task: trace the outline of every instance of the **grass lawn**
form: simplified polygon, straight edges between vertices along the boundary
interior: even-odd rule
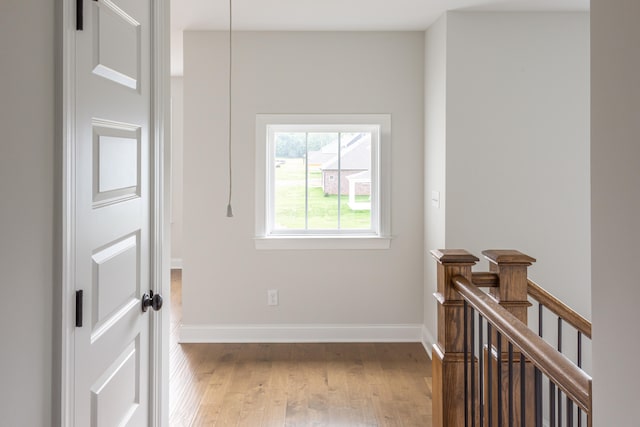
[[[305,229],[305,169],[302,159],[285,159],[285,163],[276,168],[275,221],[277,228],[292,229]],[[321,187],[309,187],[308,198],[308,229],[336,229],[338,225],[338,195],[325,196]],[[369,229],[371,225],[371,215],[369,210],[354,211],[349,208],[347,195],[340,197],[340,229]],[[317,171],[312,171],[309,178],[311,183],[321,180],[321,173]],[[356,201],[365,202],[369,200],[369,196],[357,196]]]

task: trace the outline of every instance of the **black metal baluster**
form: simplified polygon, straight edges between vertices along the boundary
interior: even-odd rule
[[[563,411],[562,404],[562,392],[558,388],[557,404],[558,422],[558,426],[562,426],[562,420],[563,416],[562,415]],[[557,341],[558,343],[557,348],[558,352],[562,353],[562,318],[558,317],[557,324],[558,331],[557,332]]]
[[[558,335],[557,339],[558,343],[557,346],[557,350],[560,352],[562,352],[562,318],[558,317]]]
[[[498,427],[503,427],[503,405],[502,392],[503,394],[502,385],[502,336],[498,331],[496,334],[497,358],[498,359],[497,364],[497,403],[498,413],[497,415]]]
[[[555,385],[550,379],[549,384],[549,388],[550,410],[550,427],[554,427],[556,426],[556,422],[555,393]]]
[[[540,370],[536,367],[534,373],[535,371],[535,409],[536,427],[542,427],[543,423],[542,407],[542,374]]]
[[[579,368],[582,368],[582,333],[578,330],[577,337],[577,364]]]
[[[558,388],[557,386],[557,394],[558,392],[557,399],[557,414],[558,418],[557,419],[557,423],[558,427],[562,427],[563,423],[563,418],[562,395],[563,395],[562,391],[559,386]]]
[[[468,304],[465,299],[463,302],[463,318],[464,316],[463,336],[464,368],[463,366],[464,374],[464,423],[465,427],[469,427],[469,408],[468,404],[469,396],[468,398],[469,391],[468,362],[469,358],[468,343]]]
[[[577,337],[577,364],[579,368],[582,368],[582,333],[578,330]],[[577,414],[577,421],[578,427],[582,427],[582,412],[580,408],[581,407],[578,407]]]
[[[542,427],[542,378],[541,373],[536,366],[534,373],[535,391],[535,407],[536,423],[536,427]],[[542,339],[543,333],[543,322],[544,306],[541,302],[538,305],[538,334]]]
[[[508,405],[508,419],[509,427],[513,427],[514,423],[514,415],[513,410],[514,406],[513,397],[513,356],[514,354],[513,349],[513,345],[510,341],[508,344],[508,370],[509,382]]]
[[[471,426],[475,427],[476,424],[475,419],[475,362],[473,348],[475,341],[475,312],[472,308],[471,312],[470,327],[471,360],[471,365],[470,369],[471,373]]]
[[[540,302],[538,305],[538,334],[541,338],[543,335],[543,313],[544,305]]]
[[[573,403],[571,399],[567,396],[566,399],[567,419],[567,426],[572,427],[573,425]]]
[[[479,418],[479,426],[485,426],[484,419],[484,375],[483,338],[483,317],[479,314],[478,335],[478,349],[479,353],[478,357],[479,361],[478,365],[479,373],[479,410],[480,414]]]
[[[536,423],[536,427],[542,427],[542,378],[541,373],[536,366],[534,375],[535,387],[535,405]],[[542,303],[538,303],[538,333],[539,337],[543,338],[543,327],[544,307],[545,307]]]
[[[487,322],[487,346],[488,350],[487,355],[487,390],[488,410],[487,408],[488,416],[488,425],[493,426],[493,384],[492,368],[493,362],[492,339],[492,327],[491,323]]]
[[[526,371],[525,358],[524,353],[520,352],[520,385],[521,391],[520,389],[521,419],[521,426],[526,426]]]

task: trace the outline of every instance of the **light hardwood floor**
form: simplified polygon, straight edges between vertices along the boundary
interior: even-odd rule
[[[193,426],[246,426],[250,427],[273,426],[386,426],[431,427],[431,363],[422,345],[417,343],[372,343],[266,344],[177,344],[177,336],[181,315],[181,272],[175,269],[172,273],[171,346],[171,397],[170,418],[172,427]]]

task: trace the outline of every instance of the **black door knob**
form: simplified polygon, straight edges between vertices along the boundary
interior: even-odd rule
[[[161,295],[159,294],[154,294],[152,297],[152,307],[154,311],[157,311],[161,309],[163,304],[163,299]]]
[[[155,312],[161,309],[163,304],[163,297],[159,294],[155,294],[151,290],[148,295],[146,292],[142,297],[142,311],[145,312],[148,310],[148,307],[152,307]]]

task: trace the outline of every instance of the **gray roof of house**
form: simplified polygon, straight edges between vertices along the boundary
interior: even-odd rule
[[[371,181],[371,172],[370,170],[366,170],[364,171],[352,174],[346,177],[349,181],[355,180],[359,180],[364,182]]]
[[[353,143],[342,149],[340,163],[340,168],[343,170],[366,170],[370,169],[371,159],[371,135],[366,133],[363,137],[359,138]],[[333,155],[333,157],[322,165],[321,170],[338,170],[338,160],[337,155]]]

